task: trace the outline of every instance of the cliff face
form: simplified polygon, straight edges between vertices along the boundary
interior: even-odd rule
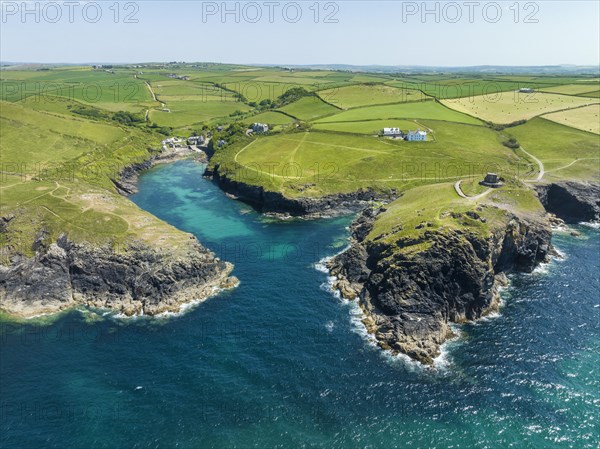
[[[261,212],[281,214],[295,216],[314,217],[345,214],[357,212],[364,208],[368,202],[381,198],[372,191],[365,190],[344,194],[329,195],[319,198],[310,198],[306,197],[296,198],[289,198],[278,192],[267,191],[261,186],[247,184],[230,178],[226,175],[221,173],[219,164],[207,169],[204,176],[211,178],[222,190],[251,205]],[[394,199],[391,195],[385,200]]]
[[[536,188],[540,199],[547,211],[553,213],[558,217],[569,223],[575,223],[583,221],[596,221],[600,220],[600,184],[566,181],[551,184],[541,185]]]
[[[142,314],[152,315],[167,311],[178,311],[183,303],[204,299],[214,293],[216,288],[234,286],[236,279],[228,277],[233,265],[219,260],[195,240],[191,240],[187,248],[177,253],[164,251],[141,244],[134,244],[122,253],[108,248],[70,242],[64,235],[47,247],[38,248],[34,257],[14,256],[9,266],[0,266],[0,307],[9,313],[22,316],[31,316],[43,313],[53,313],[79,304],[113,309],[127,315]]]
[[[533,222],[513,217],[504,229],[485,237],[465,231],[447,230],[428,231],[424,233],[423,249],[416,251],[402,251],[416,242],[401,239],[392,244],[363,240],[369,229],[369,217],[362,216],[354,227],[355,242],[349,250],[333,259],[330,264],[330,272],[339,279],[335,286],[349,299],[357,298],[365,314],[364,324],[375,337],[382,348],[402,353],[429,365],[439,353],[439,347],[452,333],[449,325],[479,318],[497,306],[497,288],[502,281],[502,273],[513,270],[530,271],[549,256],[551,233],[546,222]]]

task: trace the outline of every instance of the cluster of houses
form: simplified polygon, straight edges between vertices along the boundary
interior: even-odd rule
[[[205,144],[206,138],[202,135],[198,136],[192,136],[186,139],[181,138],[177,137],[170,137],[162,141],[162,150],[165,151],[169,148],[175,149],[176,148],[185,148],[186,144],[190,146],[194,145],[201,146]]]
[[[251,127],[252,131],[255,133],[265,133],[269,131],[269,127],[267,124],[261,123],[253,123]]]
[[[409,141],[426,141],[427,137],[427,132],[419,129],[415,130],[416,131],[409,130],[408,133],[404,133],[403,131],[398,128],[383,128],[383,136],[387,137],[400,138]]]
[[[190,145],[203,145],[205,142],[205,137],[202,135],[198,136],[192,136],[187,139],[187,143]]]
[[[186,81],[190,79],[190,77],[186,75],[178,75],[174,73],[170,73],[166,75],[169,78],[182,80],[186,80]]]

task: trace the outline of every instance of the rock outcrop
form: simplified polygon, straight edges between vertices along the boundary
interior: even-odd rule
[[[374,214],[370,211],[362,215],[353,226],[353,243],[350,249],[331,260],[329,264],[330,273],[338,279],[335,285],[345,297],[358,300],[365,315],[364,323],[368,331],[373,334],[382,348],[407,355],[426,364],[431,364],[439,352],[440,345],[452,335],[450,324],[478,319],[498,306],[498,286],[505,282],[505,271],[532,271],[536,265],[547,258],[550,250],[551,233],[549,224],[544,221],[530,221],[514,216],[505,227],[485,237],[466,230],[426,230],[418,242],[402,238],[392,243],[380,243],[376,240],[366,240]]]
[[[552,213],[563,220],[568,223],[575,223],[585,221],[596,221],[600,220],[600,184],[596,183],[589,183],[570,181],[566,181],[549,184],[544,184],[536,187],[540,200],[548,212]]]
[[[205,299],[220,288],[234,286],[237,280],[229,276],[233,265],[221,261],[192,238],[185,248],[176,251],[161,250],[142,243],[134,243],[119,253],[108,246],[100,247],[85,243],[74,243],[63,235],[55,242],[37,247],[35,257],[14,255],[9,265],[0,265],[0,308],[12,314],[26,317],[55,312],[78,305],[112,309],[127,315],[145,314],[152,315],[168,311],[177,312],[182,304]]]

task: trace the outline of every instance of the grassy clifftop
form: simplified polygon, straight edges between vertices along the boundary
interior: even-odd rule
[[[163,243],[175,247],[185,244],[190,237],[140,209],[131,202],[117,193],[112,181],[125,166],[146,160],[156,152],[150,148],[160,142],[160,135],[104,121],[93,121],[85,118],[52,112],[39,111],[17,104],[0,101],[0,120],[2,167],[0,186],[0,215],[6,219],[0,237],[3,250],[3,263],[9,262],[12,253],[33,255],[36,238],[54,242],[61,233],[67,233],[72,240],[101,244],[111,244],[116,248],[123,248],[128,240],[136,239],[151,243]]]

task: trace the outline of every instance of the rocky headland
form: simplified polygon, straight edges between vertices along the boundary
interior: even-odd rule
[[[357,301],[364,313],[363,323],[382,348],[397,353],[402,353],[425,364],[431,364],[440,353],[440,346],[453,335],[451,324],[476,320],[496,310],[499,305],[499,288],[508,284],[507,274],[511,272],[531,272],[553,254],[551,243],[552,225],[562,221],[569,223],[598,220],[600,216],[600,188],[599,184],[568,181],[535,186],[539,202],[549,214],[520,213],[509,207],[502,211],[504,218],[501,224],[482,234],[465,225],[462,229],[425,229],[418,238],[402,237],[390,242],[390,236],[368,237],[378,216],[387,209],[372,210],[373,202],[389,203],[397,197],[396,192],[384,195],[369,191],[325,196],[321,198],[288,198],[278,192],[269,192],[262,187],[232,179],[216,164],[204,173],[223,190],[237,199],[250,204],[263,213],[314,218],[350,213],[360,213],[352,225],[351,248],[328,261],[329,273],[336,278],[334,286],[345,298]],[[465,218],[486,221],[476,212],[467,212]]]
[[[0,269],[0,308],[11,315],[26,317],[55,313],[72,307],[85,306],[110,309],[128,316],[137,315],[155,315],[166,312],[178,312],[184,304],[203,301],[221,288],[233,288],[239,281],[230,274],[234,265],[220,260],[211,252],[202,246],[194,236],[178,230],[148,214],[140,211],[136,218],[140,225],[139,236],[133,235],[116,243],[112,238],[101,244],[92,236],[91,242],[80,237],[75,241],[65,233],[55,236],[41,224],[32,242],[18,245],[4,244]],[[125,195],[135,192],[139,173],[155,165],[192,157],[204,161],[205,153],[179,148],[157,153],[144,162],[126,167],[118,180],[113,180],[118,192]],[[20,209],[0,218],[0,232],[6,235],[22,235],[19,228],[29,211]],[[113,206],[107,192],[96,197],[104,198],[109,208]]]

